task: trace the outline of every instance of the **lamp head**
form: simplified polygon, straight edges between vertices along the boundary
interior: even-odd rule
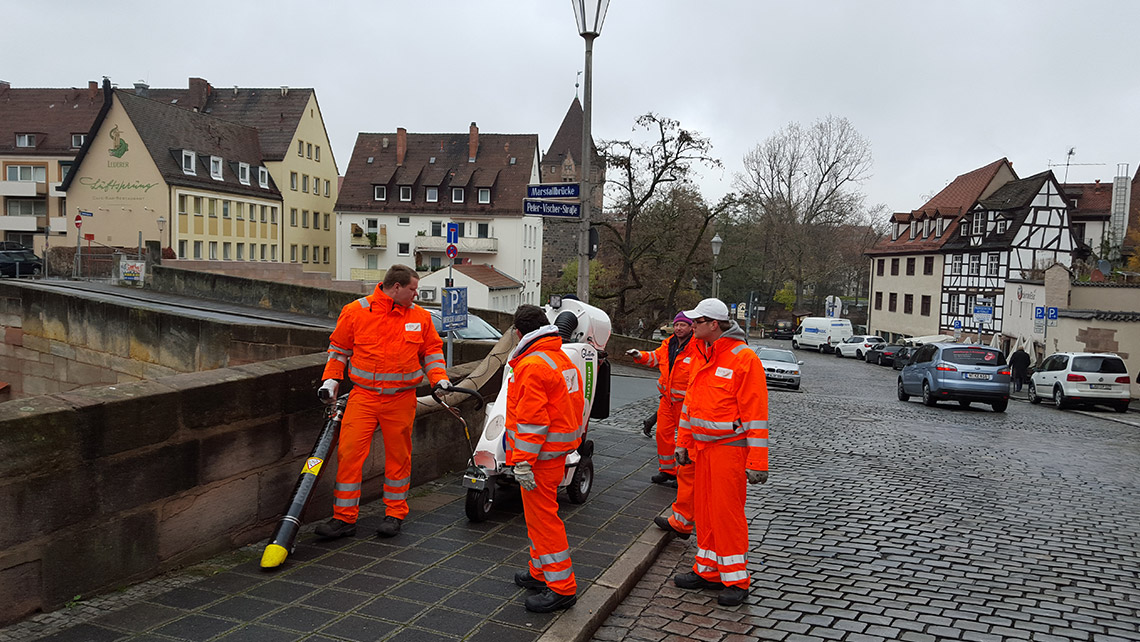
[[[720,251],[723,244],[723,241],[717,232],[711,240],[712,250],[714,257],[719,256]]]
[[[595,37],[599,36],[609,4],[609,0],[571,0],[573,7],[580,35],[584,37]]]

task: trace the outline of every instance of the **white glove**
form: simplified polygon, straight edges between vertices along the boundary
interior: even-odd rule
[[[692,463],[692,461],[689,456],[687,449],[679,447],[677,447],[674,454],[676,464],[681,465],[688,465]]]
[[[434,390],[437,394],[441,392],[445,392],[453,387],[451,382],[447,379],[440,380],[435,386]]]
[[[758,484],[756,483],[765,484],[768,478],[768,471],[761,471],[746,469],[747,480],[749,484]]]
[[[327,379],[317,391],[318,397],[323,403],[328,404],[333,402],[338,397],[339,382],[334,379]]]
[[[524,490],[531,491],[537,489],[537,483],[530,463],[526,462],[522,462],[514,466],[514,476]]]
[[[627,350],[625,354],[636,359],[640,358],[640,351],[636,349]]]

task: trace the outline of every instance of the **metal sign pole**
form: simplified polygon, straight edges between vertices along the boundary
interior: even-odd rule
[[[454,331],[449,329],[447,332],[447,342],[446,367],[450,370],[453,364],[453,337]],[[454,259],[451,259],[449,264],[448,283],[453,285],[453,273]]]

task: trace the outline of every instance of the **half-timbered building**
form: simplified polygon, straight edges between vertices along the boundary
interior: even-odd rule
[[[939,331],[954,332],[956,321],[964,333],[980,338],[1001,333],[1006,279],[1033,279],[1052,264],[1071,265],[1074,242],[1069,219],[1070,204],[1052,172],[1047,171],[1027,178],[1007,182],[987,197],[980,200],[963,218],[954,237],[943,244],[944,267],[942,280]],[[992,322],[981,327],[974,321],[974,309],[979,299],[989,300],[993,308]]]

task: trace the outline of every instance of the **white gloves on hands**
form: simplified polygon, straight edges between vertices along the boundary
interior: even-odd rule
[[[537,483],[530,463],[526,462],[522,462],[514,466],[514,476],[524,490],[531,491],[537,489]]]
[[[317,391],[318,397],[323,403],[328,404],[332,403],[338,397],[339,382],[334,379],[326,379]]]
[[[768,478],[768,471],[761,471],[746,469],[747,480],[749,484],[758,484],[756,483],[765,484]]]
[[[630,349],[625,352],[626,355],[632,357],[636,359],[640,358],[640,351],[636,349]]]
[[[688,465],[692,463],[692,461],[689,456],[686,448],[677,447],[674,454],[675,456],[675,463],[679,465]]]
[[[451,382],[447,379],[444,379],[435,384],[434,391],[438,394],[441,392],[445,392],[453,387]]]

